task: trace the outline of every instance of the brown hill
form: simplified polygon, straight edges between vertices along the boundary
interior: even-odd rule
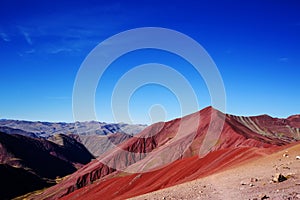
[[[79,143],[75,140],[64,135],[60,135],[63,139],[64,143],[63,145],[59,145],[44,139],[33,138],[20,135],[8,134],[0,132],[0,154],[1,174],[5,175],[10,174],[10,177],[1,189],[5,191],[15,191],[8,196],[0,196],[3,198],[19,195],[20,193],[29,192],[36,189],[40,189],[53,182],[58,177],[62,177],[72,173],[78,169],[81,166],[88,163],[94,157],[85,149],[83,145]],[[13,188],[9,188],[14,184],[8,184],[10,181],[18,181]],[[28,178],[28,183],[25,184],[24,179]],[[27,184],[31,185],[32,187],[25,185]]]
[[[25,169],[11,166],[6,164],[0,164],[0,176],[2,181],[0,183],[0,199],[11,199],[17,196],[19,196],[28,192],[33,191],[53,185],[55,183],[48,180],[43,179],[37,175]]]
[[[81,143],[96,157],[98,157],[104,153],[112,149],[117,145],[131,138],[133,136],[123,133],[111,133],[113,134],[103,135],[95,135],[97,134],[89,135],[71,135],[77,140]]]

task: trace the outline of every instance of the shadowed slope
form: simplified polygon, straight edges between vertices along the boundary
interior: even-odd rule
[[[69,145],[65,147],[56,144],[51,142],[44,139],[36,139],[23,136],[19,135],[9,135],[4,133],[0,133],[0,141],[1,145],[0,152],[1,150],[0,161],[2,163],[7,164],[24,168],[28,168],[32,170],[36,173],[43,177],[53,179],[57,176],[64,176],[73,172],[76,170],[75,164],[86,164],[93,158],[91,154],[85,149],[77,149],[77,145],[82,145],[77,142],[71,146]]]
[[[42,179],[42,178],[31,172],[21,168],[12,167],[12,166],[4,164],[0,164],[0,175],[1,179],[0,186],[0,199],[11,199],[17,196],[19,196],[28,192],[40,189],[46,187],[48,187],[54,184],[54,182],[50,182]]]
[[[29,132],[19,129],[12,128],[4,126],[0,126],[0,132],[6,133],[9,134],[17,134],[30,137],[34,138],[38,138],[37,137],[34,133]]]
[[[75,139],[69,138],[67,136],[61,135],[63,141],[63,145],[59,145],[44,139],[33,138],[20,135],[16,135],[3,133],[0,132],[0,161],[2,173],[6,175],[11,174],[10,178],[6,181],[19,181],[15,185],[11,184],[7,184],[5,188],[12,186],[14,187],[6,190],[14,190],[13,194],[15,195],[24,192],[29,192],[36,189],[40,189],[48,185],[45,180],[55,180],[58,176],[62,177],[72,173],[84,164],[88,163],[93,157],[84,147],[82,144],[78,143]],[[28,182],[31,186],[22,186],[27,176]]]

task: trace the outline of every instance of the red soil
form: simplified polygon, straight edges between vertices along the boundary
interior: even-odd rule
[[[286,145],[274,153],[254,159],[230,168],[199,179],[152,192],[140,196],[129,198],[133,200],[140,200],[183,199],[197,199],[214,200],[218,199],[222,200],[245,199],[270,199],[274,200],[291,199],[300,199],[300,192],[299,188],[300,184],[300,160],[296,159],[296,156],[299,156],[300,148],[300,142],[289,145]],[[287,180],[282,182],[272,182],[274,175],[280,173],[287,177]]]
[[[80,189],[62,198],[66,200],[71,199],[81,200],[88,199],[92,200],[103,199],[124,199],[136,196],[168,187],[200,178],[242,163],[251,159],[273,152],[277,148],[263,149],[244,147],[243,148],[225,149],[215,151],[200,159],[196,156],[179,160],[159,170],[141,174],[134,174],[121,177],[112,178],[105,181],[100,181],[86,187]]]

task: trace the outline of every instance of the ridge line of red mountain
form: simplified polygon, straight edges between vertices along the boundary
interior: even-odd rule
[[[94,183],[101,183],[106,184],[114,177],[124,176],[124,180],[129,175],[128,172],[155,172],[176,162],[183,159],[194,157],[198,159],[199,151],[205,137],[208,137],[207,132],[210,123],[219,123],[221,119],[225,119],[223,128],[221,132],[220,136],[206,156],[210,156],[215,152],[221,151],[225,149],[248,148],[271,149],[300,140],[300,122],[296,116],[288,119],[281,119],[269,117],[263,115],[255,117],[246,117],[230,115],[226,115],[211,107],[207,107],[201,111],[191,114],[180,119],[175,119],[165,123],[157,123],[147,127],[143,131],[131,138],[123,142],[116,147],[105,153],[70,176],[61,181],[60,183],[46,190],[42,193],[36,196],[30,197],[38,199],[47,196],[48,199],[56,199],[66,195],[77,194],[76,190],[86,187],[96,187]],[[217,166],[218,162],[210,164],[212,172],[216,169],[212,166]],[[215,160],[221,160],[221,155]],[[115,189],[115,193],[121,192]],[[215,117],[211,118],[213,112]],[[238,157],[241,155],[233,155]],[[148,191],[158,188],[153,188]]]

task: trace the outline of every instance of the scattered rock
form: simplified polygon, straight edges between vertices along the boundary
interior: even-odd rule
[[[255,185],[251,183],[250,182],[249,186],[252,187]]]
[[[259,180],[256,178],[252,178],[251,177],[250,182],[257,182]]]
[[[247,185],[247,183],[243,181],[241,181],[240,184],[243,185]]]
[[[300,156],[296,156],[296,159],[299,160],[300,160]]]
[[[283,157],[288,157],[288,154],[285,153],[284,155],[283,153]]]
[[[286,179],[293,178],[295,177],[295,173],[288,173],[288,175],[287,173],[285,177],[288,178]]]
[[[288,177],[286,177],[280,173],[279,173],[275,174],[275,176],[273,178],[273,182],[282,182],[288,179],[286,178]]]
[[[262,200],[269,199],[270,197],[264,194],[263,194],[258,197]]]

